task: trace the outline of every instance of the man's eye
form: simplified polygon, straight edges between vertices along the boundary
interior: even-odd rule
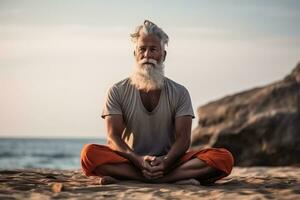
[[[141,52],[145,51],[145,48],[139,48],[140,53]]]

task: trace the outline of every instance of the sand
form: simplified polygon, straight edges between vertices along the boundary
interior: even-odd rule
[[[144,200],[153,199],[245,199],[300,199],[300,167],[259,167],[243,168],[235,167],[231,175],[217,182],[211,186],[178,185],[172,184],[148,184],[131,181],[126,181],[115,184],[102,186],[98,184],[99,180],[97,177],[86,177],[78,170],[72,170],[35,169],[17,170],[4,170],[0,171],[0,199],[96,199],[140,199]]]

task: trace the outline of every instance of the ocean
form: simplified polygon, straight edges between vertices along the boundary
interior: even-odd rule
[[[0,138],[0,170],[5,169],[15,169],[38,168],[61,169],[80,169],[80,153],[82,148],[84,144],[92,143],[101,144],[105,144],[106,140],[104,139],[50,139],[22,138],[24,139],[16,138]]]

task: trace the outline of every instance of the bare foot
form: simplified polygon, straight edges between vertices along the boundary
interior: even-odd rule
[[[200,182],[198,180],[191,178],[192,179],[188,179],[175,182],[175,184],[184,185],[198,185],[196,186],[200,185]]]
[[[113,184],[119,182],[119,180],[109,176],[102,176],[104,177],[100,177],[99,183],[100,185],[104,185]]]

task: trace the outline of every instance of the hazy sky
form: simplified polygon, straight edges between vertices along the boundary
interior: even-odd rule
[[[0,136],[13,137],[105,137],[105,130],[100,115],[106,92],[111,85],[128,76],[131,72],[133,64],[133,50],[129,35],[144,19],[149,19],[165,30],[170,38],[166,63],[166,76],[184,85],[189,89],[195,112],[197,107],[211,101],[233,93],[279,80],[289,73],[300,60],[300,1],[277,0],[225,1],[175,0],[129,1],[74,1],[48,0],[26,1],[0,0]],[[196,118],[193,123],[194,128],[198,122]]]

